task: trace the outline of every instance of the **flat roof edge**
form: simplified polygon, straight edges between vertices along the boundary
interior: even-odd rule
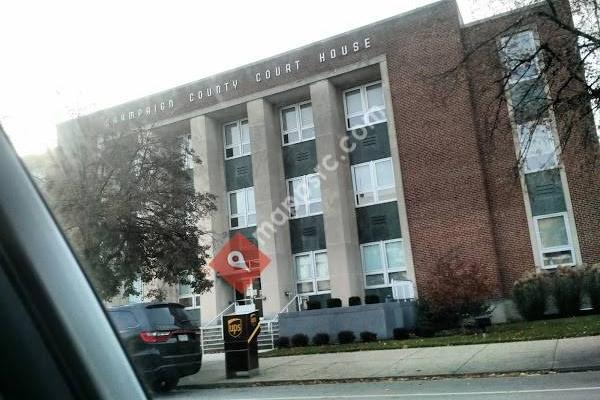
[[[545,4],[542,0],[538,0],[537,2],[510,10],[497,14],[470,22],[461,26],[461,29],[467,29],[476,25],[488,22],[513,15],[516,15],[537,8],[541,8],[545,6]]]

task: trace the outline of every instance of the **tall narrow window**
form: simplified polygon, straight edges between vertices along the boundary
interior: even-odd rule
[[[562,181],[558,168],[558,158],[556,152],[557,144],[547,97],[547,82],[541,74],[538,53],[538,45],[533,31],[523,31],[505,36],[500,42],[500,54],[508,74],[509,86],[505,93],[510,104],[509,110],[516,127],[521,165],[533,217],[531,222],[536,236],[531,238],[536,245],[542,268],[550,269],[562,265],[575,266],[575,256]]]
[[[547,215],[534,217],[535,226],[543,268],[553,268],[560,265],[567,266],[575,265],[574,250],[569,229],[567,213],[556,213]]]
[[[312,110],[312,106],[310,102],[305,102],[283,108],[281,111],[281,121],[282,141],[283,145],[287,145],[297,143],[303,141],[314,139],[315,133]]]
[[[237,229],[256,225],[256,215],[254,193],[254,187],[250,187],[228,193],[229,205],[230,229]]]
[[[327,255],[327,251],[315,251],[313,252],[300,253],[293,256],[296,275],[297,288],[297,293],[305,295],[310,294],[317,294],[330,293],[330,284]]]
[[[344,91],[344,100],[346,120],[346,128],[350,130],[386,121],[386,113],[382,87],[381,82],[375,82]]]
[[[365,280],[365,287],[370,288],[387,287],[391,285],[393,280],[406,280],[406,273],[405,255],[402,239],[396,239],[387,241],[368,243],[361,245],[361,254],[363,269]]]
[[[230,159],[247,155],[251,153],[248,121],[245,119],[243,120],[235,121],[224,125],[224,143],[225,159]]]
[[[322,213],[320,182],[320,177],[316,174],[312,174],[290,179],[287,182],[290,216],[292,218],[298,218]]]
[[[395,200],[395,185],[394,176],[391,158],[386,158],[352,166],[352,172],[356,206],[363,206],[377,203],[381,203]]]

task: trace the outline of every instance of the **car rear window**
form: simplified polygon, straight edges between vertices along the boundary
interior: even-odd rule
[[[171,305],[163,305],[159,306],[147,306],[147,314],[151,325],[158,329],[163,329],[175,326],[183,328],[192,328],[194,327],[189,316],[182,306]]]
[[[109,311],[108,313],[110,317],[116,326],[119,331],[134,328],[140,324],[136,319],[134,314],[128,311]]]

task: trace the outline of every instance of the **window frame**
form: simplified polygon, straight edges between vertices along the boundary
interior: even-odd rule
[[[572,237],[571,232],[568,214],[567,211],[557,213],[546,214],[533,217],[534,226],[538,248],[538,253],[540,257],[541,267],[543,269],[554,269],[560,266],[576,266],[576,259],[575,248]],[[546,248],[543,247],[539,226],[539,220],[548,219],[558,217],[562,217],[567,237],[568,244]],[[572,262],[567,264],[560,264],[544,265],[544,253],[560,252],[559,251],[571,251]]]
[[[350,88],[343,91],[342,95],[346,130],[350,131],[377,124],[387,122],[387,107],[385,99],[384,88],[381,80],[378,80]],[[380,85],[382,93],[383,106],[377,107],[371,110],[369,108],[367,94],[367,88],[376,85]],[[359,112],[348,114],[348,110],[346,97],[347,93],[357,90],[357,88],[360,92],[361,104],[362,110]],[[383,111],[384,117],[382,120],[371,123],[367,119],[370,114],[381,111]],[[363,116],[363,123],[358,126],[350,127],[349,122],[350,118],[358,117]]]
[[[323,201],[321,187],[320,185],[321,181],[318,173],[310,174],[287,179],[286,181],[287,201],[287,205],[289,212],[289,218],[294,219],[323,214]],[[298,215],[297,210],[298,205],[293,203],[294,197],[290,193],[290,184],[295,181],[298,181],[301,180],[304,193],[303,203],[298,203],[305,206],[305,213],[302,215]],[[318,200],[311,200],[309,197],[309,179],[316,178],[319,183],[319,196]],[[314,204],[320,204],[320,212],[310,212],[310,206]],[[292,207],[296,207],[295,211],[296,215],[292,215]]]
[[[390,202],[397,200],[396,186],[393,161],[391,157],[373,160],[358,164],[351,165],[351,173],[354,197],[355,208]],[[370,192],[358,192],[357,189],[356,175],[355,170],[360,167],[363,167],[368,164],[372,188],[372,190],[374,201],[366,204],[358,204],[358,198],[359,194],[366,193]],[[377,187],[377,183],[376,164],[383,162],[389,162],[390,164],[392,180],[392,184],[388,186]],[[390,199],[380,200],[378,192],[386,189],[393,189],[394,196]]]
[[[225,160],[229,160],[250,155],[251,155],[251,147],[250,132],[248,135],[248,141],[246,142],[243,141],[242,128],[242,124],[245,123],[248,127],[249,132],[249,124],[247,118],[243,118],[234,121],[228,122],[223,124],[222,128],[222,132],[224,157]],[[239,143],[227,145],[226,134],[226,126],[236,125],[238,127],[239,137]],[[227,149],[234,149],[233,153],[234,153],[231,157],[227,157]],[[248,152],[244,152],[244,145],[248,145],[249,150]],[[235,150],[235,148],[239,148],[240,155],[235,155]]]
[[[329,263],[327,249],[318,250],[310,251],[292,254],[292,259],[294,271],[295,293],[300,296],[306,296],[326,294],[331,294],[331,278],[329,270]],[[296,258],[305,256],[309,256],[310,258],[312,277],[311,279],[299,280],[298,277]],[[325,254],[327,258],[327,279],[322,279],[324,278],[317,279],[316,260],[316,254]],[[314,289],[310,292],[299,293],[297,285],[302,283],[312,283]],[[318,291],[318,282],[323,282],[328,280],[330,289],[322,291]]]
[[[301,114],[302,106],[310,105],[312,111],[312,101],[310,100],[309,100],[282,107],[280,109],[279,115],[280,119],[280,125],[281,139],[282,147],[291,145],[311,140],[315,140],[316,136],[316,131],[314,123],[314,115],[313,113],[312,123],[308,126],[303,126],[302,122],[302,118]],[[290,109],[294,109],[296,117],[296,124],[295,129],[284,130],[284,120],[283,116],[283,112]],[[294,131],[298,132],[299,140],[291,142],[285,143],[284,136]],[[313,130],[313,136],[308,138],[304,138],[303,131],[306,129],[310,129],[311,127]]]
[[[408,269],[406,263],[406,250],[404,247],[404,243],[403,238],[396,238],[392,239],[365,243],[360,244],[361,267],[363,274],[363,280],[365,289],[371,289],[391,287],[392,282],[389,277],[390,273],[403,272],[407,272]],[[365,266],[364,247],[373,246],[378,245],[379,249],[380,260],[382,261],[382,269],[376,273],[367,273]],[[397,268],[390,268],[388,264],[386,249],[386,245],[390,243],[395,243],[399,242],[404,251],[404,263],[403,267]],[[367,275],[378,275],[383,273],[384,277],[384,283],[376,285],[368,285],[367,280]]]
[[[255,194],[254,187],[253,186],[244,188],[228,192],[227,193],[227,199],[229,222],[229,230],[235,230],[249,227],[253,227],[257,225],[256,220],[256,213]],[[236,198],[238,193],[243,193],[244,203],[244,213],[239,213],[239,203],[238,206],[238,213],[232,215],[231,208],[231,195],[236,193]],[[248,193],[252,191],[254,199],[254,213],[249,213],[248,200]],[[238,221],[240,216],[243,216],[245,222],[243,226],[239,225],[235,227],[232,226],[232,218],[238,218]],[[248,224],[248,215],[254,215],[254,224]]]

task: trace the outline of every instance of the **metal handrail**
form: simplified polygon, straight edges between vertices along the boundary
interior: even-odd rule
[[[296,294],[271,320],[272,321],[278,321],[279,314],[289,312],[289,308],[295,301],[297,304],[298,310],[300,311],[301,309],[299,301],[300,299],[299,295]]]
[[[223,315],[227,312],[233,307],[235,307],[235,302],[226,307],[222,312],[221,312],[206,324],[205,323],[204,327],[209,327],[216,321],[222,318]]]

